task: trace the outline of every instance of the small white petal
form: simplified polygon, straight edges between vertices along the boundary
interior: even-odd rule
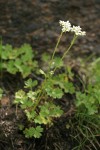
[[[86,34],[86,32],[85,31],[81,31],[81,30],[80,26],[73,26],[71,30],[73,32],[78,36],[78,35],[81,36],[85,36]]]
[[[66,21],[61,21],[60,19],[59,24],[60,22],[60,26],[62,26],[62,32],[67,32],[71,31],[71,25],[69,21],[64,22]]]

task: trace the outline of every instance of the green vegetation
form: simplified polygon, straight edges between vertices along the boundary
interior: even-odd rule
[[[15,98],[15,103],[20,105],[20,106],[24,111],[30,124],[32,124],[32,127],[26,128],[24,131],[25,136],[27,137],[31,137],[33,136],[39,138],[41,135],[42,130],[43,132],[43,125],[49,124],[47,125],[51,126],[53,123],[54,118],[60,117],[63,113],[63,110],[55,103],[55,99],[61,99],[65,92],[66,93],[71,93],[71,94],[75,92],[75,90],[72,83],[69,82],[67,77],[66,74],[60,74],[58,75],[57,75],[44,81],[41,86],[39,85],[38,84],[37,80],[32,81],[31,79],[30,79],[25,82],[25,87],[23,88],[27,89],[27,92],[20,90],[16,93]],[[32,129],[32,133],[31,131]]]
[[[11,74],[15,74],[19,72],[20,72],[23,78],[26,78],[30,73],[31,75],[32,71],[36,70],[36,69],[38,65],[36,60],[33,60],[35,56],[32,51],[32,49],[30,45],[29,44],[25,44],[23,45],[19,48],[14,48],[10,45],[9,44],[5,45],[5,46],[1,44],[0,47],[1,65],[0,63],[0,73],[1,71],[3,75],[4,72],[7,72]]]
[[[62,26],[62,30],[54,50],[52,56],[46,54],[46,53],[42,55],[41,62],[47,67],[42,67],[42,70],[39,66],[38,63],[35,59],[35,55],[32,50],[31,46],[27,44],[22,45],[20,48],[14,48],[10,45],[5,45],[0,44],[0,53],[1,61],[0,66],[1,78],[4,73],[9,73],[15,75],[19,72],[22,76],[23,80],[25,81],[23,89],[19,89],[15,94],[14,104],[21,109],[22,109],[26,116],[27,120],[26,124],[20,124],[18,129],[22,130],[25,135],[25,137],[30,138],[34,137],[35,138],[40,138],[46,126],[50,127],[53,125],[55,118],[61,117],[64,113],[63,107],[59,106],[59,101],[67,94],[71,94],[74,98],[75,110],[75,114],[69,119],[70,121],[69,123],[71,128],[73,140],[74,140],[77,146],[73,149],[81,150],[85,148],[90,150],[92,146],[96,150],[97,150],[96,146],[100,146],[97,139],[99,135],[99,128],[100,124],[99,119],[100,119],[99,115],[100,107],[99,109],[100,103],[100,60],[99,58],[88,66],[86,75],[89,80],[83,91],[77,89],[75,84],[74,86],[74,74],[71,69],[71,67],[64,64],[64,59],[76,40],[79,36],[83,36],[86,34],[85,31],[81,31],[81,28],[78,26],[74,26],[72,27],[68,20],[67,22],[60,21],[60,25]],[[62,56],[59,57],[55,56],[58,47],[64,32],[74,32],[73,38],[68,48],[66,48]],[[35,81],[35,79],[29,78],[29,75],[33,73],[33,71],[40,76],[41,76],[41,80],[38,80],[38,76]],[[0,98],[2,98],[3,91],[0,87]],[[84,84],[84,80],[82,83]],[[26,79],[27,76],[27,81]]]
[[[77,146],[72,150],[90,149],[92,148],[96,150],[100,147],[99,141],[97,140],[100,135],[100,117],[99,113],[100,109],[100,58],[98,58],[92,63],[88,66],[89,70],[88,68],[87,72],[89,71],[88,77],[89,75],[89,81],[87,87],[84,92],[76,92],[76,98],[75,102],[76,110],[75,114],[71,121],[72,134],[73,138],[76,142],[78,146]]]

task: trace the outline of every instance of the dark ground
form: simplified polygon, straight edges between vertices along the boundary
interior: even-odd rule
[[[56,41],[59,34],[60,33],[59,20],[65,20],[63,21],[69,20],[72,24],[79,25],[87,32],[87,36],[83,39],[78,41],[79,42],[77,45],[76,51],[78,50],[82,52],[82,53],[89,52],[95,52],[100,54],[100,49],[99,51],[100,44],[99,42],[100,34],[99,30],[100,26],[100,0],[78,0],[80,1],[74,0],[23,0],[0,0],[0,34],[2,37],[4,43],[10,43],[16,46],[23,44],[25,42],[30,43],[33,47],[34,49],[39,51],[42,50],[48,50],[55,46]],[[65,43],[67,39],[63,39],[63,43]]]
[[[60,32],[59,20],[65,20],[63,21],[69,20],[72,24],[79,25],[87,32],[87,36],[78,40],[75,45],[71,56],[74,60],[76,56],[79,57],[88,56],[93,53],[100,56],[100,42],[99,44],[100,36],[100,10],[99,12],[100,6],[100,0],[60,0],[4,0],[0,0],[0,36],[2,36],[3,43],[9,43],[15,46],[19,46],[24,43],[30,43],[34,49],[41,53],[42,52],[47,51],[51,52],[55,45],[58,36]],[[39,140],[32,139],[27,141],[18,130],[17,124],[20,120],[24,121],[22,113],[18,112],[20,118],[16,119],[15,112],[15,107],[12,106],[9,101],[10,101],[8,97],[6,97],[2,100],[2,104],[0,110],[0,150],[72,150],[72,142],[69,137],[69,133],[64,126],[65,120],[63,119],[51,129],[49,129],[47,133],[44,133],[43,137]],[[65,36],[62,40],[62,44],[59,47],[59,51],[63,52],[63,48],[67,42]],[[14,99],[11,96],[10,99]]]

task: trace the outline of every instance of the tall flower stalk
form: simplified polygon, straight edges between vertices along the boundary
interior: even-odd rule
[[[54,57],[59,44],[61,40],[61,38],[63,34],[63,33],[62,31],[59,37],[56,45],[51,58],[51,63]]]
[[[69,21],[64,22],[66,21],[61,21],[60,19],[59,23],[62,28],[62,30],[61,35],[60,35],[55,48],[53,53],[50,65],[50,68],[53,62],[54,57],[59,44],[63,33],[70,32],[74,32],[74,35],[72,40],[69,46],[65,51],[62,57],[61,56],[61,60],[63,60],[74,44],[78,36],[85,36],[86,34],[86,33],[84,30],[83,32],[80,26],[74,26],[74,24],[72,28],[71,25]],[[53,71],[54,73],[57,68],[56,66]]]
[[[70,32],[74,32],[74,35],[72,40],[69,46],[65,51],[62,57],[61,56],[61,60],[63,60],[74,44],[78,36],[82,36],[86,35],[86,32],[81,30],[80,26],[75,26],[71,27],[71,25],[69,21],[67,21],[65,22],[60,20],[59,23],[62,28],[61,30],[62,30],[57,42],[53,52],[49,66],[48,72],[46,74],[44,73],[45,75],[45,79],[41,85],[40,90],[39,97],[38,95],[37,102],[35,104],[34,109],[33,107],[34,111],[40,102],[42,98],[45,93],[44,88],[45,82],[49,79],[51,79],[53,75],[57,68],[56,66],[52,71],[52,75],[50,75],[51,71],[51,67],[54,60],[55,55],[58,47],[60,43],[63,33]]]
[[[69,46],[65,51],[61,59],[62,61],[64,59],[67,54],[74,44],[77,38],[77,35],[74,34],[73,38],[70,45]]]

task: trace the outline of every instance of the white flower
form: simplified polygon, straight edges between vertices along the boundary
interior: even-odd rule
[[[86,34],[86,32],[85,31],[81,31],[81,30],[80,26],[73,26],[71,30],[73,32],[75,32],[75,34],[81,36],[85,36]]]
[[[62,25],[62,32],[67,32],[71,31],[71,25],[69,21],[64,22],[66,21],[61,21],[60,19],[59,23],[61,27]]]
[[[68,21],[64,22],[66,21],[61,21],[60,19],[59,23],[61,27],[62,25],[62,32],[69,32],[70,31],[75,33],[75,35],[80,36],[85,36],[86,34],[86,32],[84,30],[83,32],[80,26],[75,26],[71,27],[71,23]]]

